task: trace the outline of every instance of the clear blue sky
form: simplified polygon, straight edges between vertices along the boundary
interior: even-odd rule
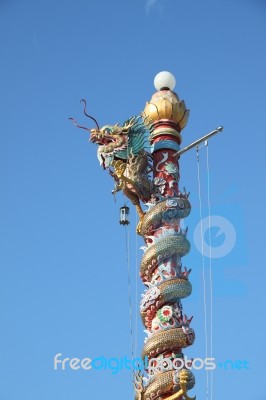
[[[112,180],[98,165],[95,146],[88,144],[88,134],[75,128],[66,118],[74,116],[84,123],[79,99],[87,98],[89,112],[97,118],[100,124],[122,122],[132,115],[139,113],[154,92],[153,75],[162,70],[168,70],[176,75],[176,91],[191,110],[190,120],[183,134],[185,145],[220,125],[224,125],[224,132],[210,141],[211,188],[212,214],[224,216],[234,225],[237,235],[236,247],[227,256],[213,261],[214,299],[214,354],[219,363],[229,359],[250,361],[249,370],[230,371],[219,368],[214,373],[214,399],[266,400],[266,387],[264,375],[265,299],[265,255],[264,251],[265,223],[265,176],[266,2],[262,0],[131,0],[95,1],[75,0],[0,0],[1,72],[0,76],[1,150],[0,163],[1,185],[0,211],[1,215],[0,346],[0,400],[132,399],[131,372],[125,371],[113,376],[110,370],[96,371],[53,371],[53,357],[57,352],[66,357],[130,357],[129,310],[127,292],[127,272],[124,229],[118,225],[118,209],[125,201],[121,194],[115,204],[111,194]],[[204,357],[205,351],[202,270],[202,261],[193,241],[193,232],[199,220],[199,209],[195,152],[191,151],[181,160],[182,182],[191,193],[193,211],[187,221],[192,250],[183,263],[193,269],[191,279],[194,290],[192,296],[182,303],[188,315],[194,315],[193,325],[197,335],[196,344],[185,353],[191,356]],[[132,286],[135,293],[136,247],[142,246],[142,241],[134,236],[135,211],[131,208],[132,222],[130,236]],[[197,383],[194,392],[199,400],[205,398],[205,372],[196,372]],[[206,215],[206,160],[203,148],[201,154],[202,166],[203,214]],[[142,327],[138,319],[137,334],[137,355],[141,352],[143,338]],[[220,246],[224,236],[216,237],[213,229],[213,246]],[[139,281],[137,289],[139,297],[143,286]],[[133,312],[135,321],[135,294]]]

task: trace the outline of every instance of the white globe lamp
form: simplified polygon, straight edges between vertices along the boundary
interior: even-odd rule
[[[174,89],[176,82],[175,78],[173,74],[167,71],[162,71],[157,74],[154,79],[154,84],[155,88],[159,91],[164,89],[166,90],[170,90],[172,91]]]

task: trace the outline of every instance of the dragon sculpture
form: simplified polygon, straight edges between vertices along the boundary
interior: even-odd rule
[[[91,129],[78,125],[75,119],[71,118],[77,127],[90,131],[90,141],[98,145],[97,155],[101,166],[108,171],[114,181],[114,194],[122,190],[136,208],[140,218],[137,231],[145,240],[144,252],[140,267],[140,276],[146,288],[140,303],[140,312],[147,336],[142,353],[143,360],[148,359],[149,365],[144,376],[139,372],[135,373],[134,385],[136,394],[135,400],[191,400],[186,391],[194,387],[195,381],[193,374],[187,366],[178,367],[176,360],[184,360],[182,349],[194,344],[195,332],[190,326],[191,320],[183,313],[182,300],[191,294],[192,288],[189,278],[190,270],[183,268],[181,258],[189,252],[190,244],[187,238],[187,230],[181,229],[180,221],[189,215],[191,208],[187,192],[181,193],[178,187],[179,177],[179,168],[177,152],[181,140],[180,131],[185,126],[188,116],[185,105],[173,91],[163,89],[156,93],[141,115],[129,119],[122,125],[107,125],[100,128],[95,118],[88,115],[86,109],[86,101],[82,100],[84,104],[84,114],[95,122],[97,128]]]

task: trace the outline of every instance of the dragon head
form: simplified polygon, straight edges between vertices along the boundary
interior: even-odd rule
[[[96,128],[89,128],[79,125],[74,118],[70,118],[78,128],[86,130],[90,132],[90,141],[98,145],[97,155],[100,163],[104,169],[110,167],[115,159],[120,159],[125,160],[133,149],[135,154],[137,154],[143,146],[146,139],[145,140],[144,130],[146,133],[146,126],[141,119],[143,116],[134,116],[129,119],[122,125],[117,124],[113,125],[106,125],[101,128],[95,118],[87,114],[86,107],[86,102],[83,98],[81,101],[84,105],[84,115],[94,121]],[[144,119],[146,124],[148,122]],[[129,149],[129,142],[131,147]],[[135,139],[132,139],[133,135]],[[129,137],[131,137],[131,141],[130,141]]]
[[[99,145],[97,153],[100,163],[104,168],[109,167],[114,159],[114,157],[117,152],[125,150],[127,148],[128,140],[128,135],[129,131],[134,124],[135,120],[136,119],[132,118],[121,126],[119,124],[111,125],[106,125],[100,129],[91,129],[90,141]]]
[[[86,107],[86,100],[82,99],[81,102],[84,103],[84,115],[94,121],[96,128],[92,128],[90,129],[84,126],[79,125],[75,119],[71,117],[70,120],[72,120],[77,127],[88,131],[90,132],[90,141],[98,145],[98,157],[101,165],[105,168],[109,166],[114,158],[115,153],[121,150],[125,150],[127,146],[128,136],[129,131],[135,123],[135,117],[133,117],[127,121],[120,127],[119,124],[111,125],[106,125],[101,128],[95,118],[87,114]]]

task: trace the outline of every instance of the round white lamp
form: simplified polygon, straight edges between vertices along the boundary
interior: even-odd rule
[[[162,71],[157,74],[154,79],[154,84],[155,88],[159,91],[163,89],[168,89],[172,91],[174,89],[176,82],[174,75],[167,71]]]

